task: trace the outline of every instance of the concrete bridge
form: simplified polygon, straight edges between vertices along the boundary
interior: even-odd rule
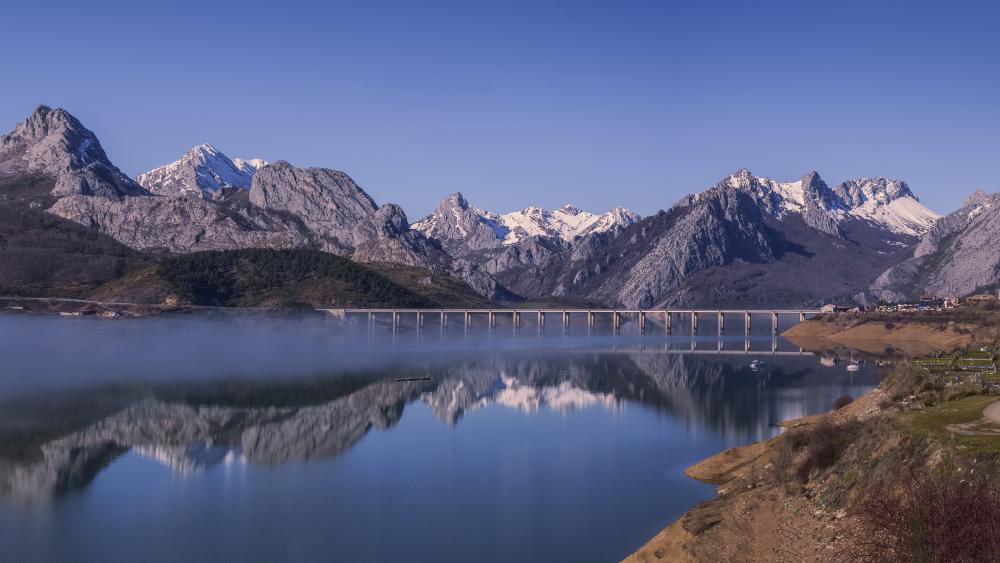
[[[465,331],[472,327],[475,319],[481,319],[492,333],[496,328],[498,318],[509,318],[514,332],[518,332],[524,323],[533,323],[539,332],[545,329],[547,317],[554,317],[561,325],[564,332],[568,331],[573,319],[586,318],[588,334],[592,333],[599,320],[609,320],[614,334],[618,334],[624,321],[637,318],[639,334],[646,334],[648,320],[661,320],[664,333],[668,335],[673,334],[675,319],[690,329],[692,337],[698,333],[699,319],[715,318],[718,335],[723,335],[727,320],[733,318],[742,323],[744,335],[750,336],[753,319],[763,317],[769,321],[772,335],[777,335],[779,318],[791,316],[801,323],[809,316],[821,314],[819,310],[797,309],[557,309],[552,308],[540,309],[376,309],[345,308],[343,309],[318,309],[341,318],[366,318],[370,330],[374,330],[376,321],[382,318],[390,321],[393,333],[399,332],[403,318],[413,318],[415,329],[419,332],[423,330],[428,320],[436,321],[441,331],[445,330],[450,322],[460,322]]]

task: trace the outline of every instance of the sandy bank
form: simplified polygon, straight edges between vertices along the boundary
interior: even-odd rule
[[[974,340],[970,331],[959,332],[960,326],[950,325],[943,329],[937,326],[924,323],[889,324],[881,322],[866,322],[854,323],[837,320],[830,321],[820,320],[813,320],[797,324],[783,333],[783,336],[805,348],[814,348],[821,347],[825,341],[848,346],[865,352],[878,353],[890,348],[913,354],[924,354],[934,350],[951,350],[969,345]]]

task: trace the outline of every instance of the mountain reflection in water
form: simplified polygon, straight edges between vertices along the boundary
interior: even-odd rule
[[[684,477],[684,467],[721,449],[776,434],[780,420],[828,410],[838,396],[860,395],[876,383],[872,365],[854,373],[781,340],[613,336],[469,335],[398,334],[388,342],[324,317],[278,320],[177,317],[109,322],[0,314],[0,559],[15,561],[483,561],[608,561],[624,557],[692,505],[713,495],[713,487]],[[752,370],[753,358],[766,363]]]
[[[778,421],[826,410],[840,394],[860,394],[874,384],[871,371],[853,375],[822,365],[811,355],[784,357],[755,372],[746,357],[655,353],[651,351],[510,350],[478,353],[475,358],[421,360],[393,368],[300,378],[214,380],[202,382],[143,382],[140,386],[118,383],[37,393],[7,399],[0,407],[0,494],[22,499],[47,499],[87,485],[102,469],[129,450],[167,465],[180,474],[188,474],[223,463],[265,465],[337,456],[358,443],[372,428],[387,429],[397,424],[409,404],[425,403],[444,425],[458,425],[464,417],[496,404],[528,415],[546,409],[565,415],[577,410],[596,407],[613,411],[635,404],[667,414],[695,434],[710,432],[735,445],[774,435]],[[398,381],[402,374],[430,377],[426,380]]]

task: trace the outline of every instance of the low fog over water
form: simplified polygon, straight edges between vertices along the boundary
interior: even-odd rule
[[[184,317],[120,320],[0,315],[0,543],[11,560],[326,560],[447,560],[460,552],[480,561],[547,559],[602,561],[622,558],[690,506],[712,494],[712,487],[684,477],[683,467],[724,448],[776,435],[782,420],[828,410],[836,397],[865,393],[877,380],[873,365],[849,372],[844,361],[801,353],[789,342],[767,337],[750,340],[751,356],[742,337],[543,336],[529,329],[516,338],[512,332],[405,330],[397,335],[333,318]]]

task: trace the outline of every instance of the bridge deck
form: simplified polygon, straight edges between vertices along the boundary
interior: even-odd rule
[[[822,313],[818,310],[802,309],[583,309],[579,308],[555,309],[550,308],[542,309],[480,308],[327,308],[318,310],[336,314],[394,313],[403,314],[427,313],[432,314],[489,314],[548,314],[632,314],[661,315],[665,313],[686,315],[695,314],[795,314],[816,315]]]

